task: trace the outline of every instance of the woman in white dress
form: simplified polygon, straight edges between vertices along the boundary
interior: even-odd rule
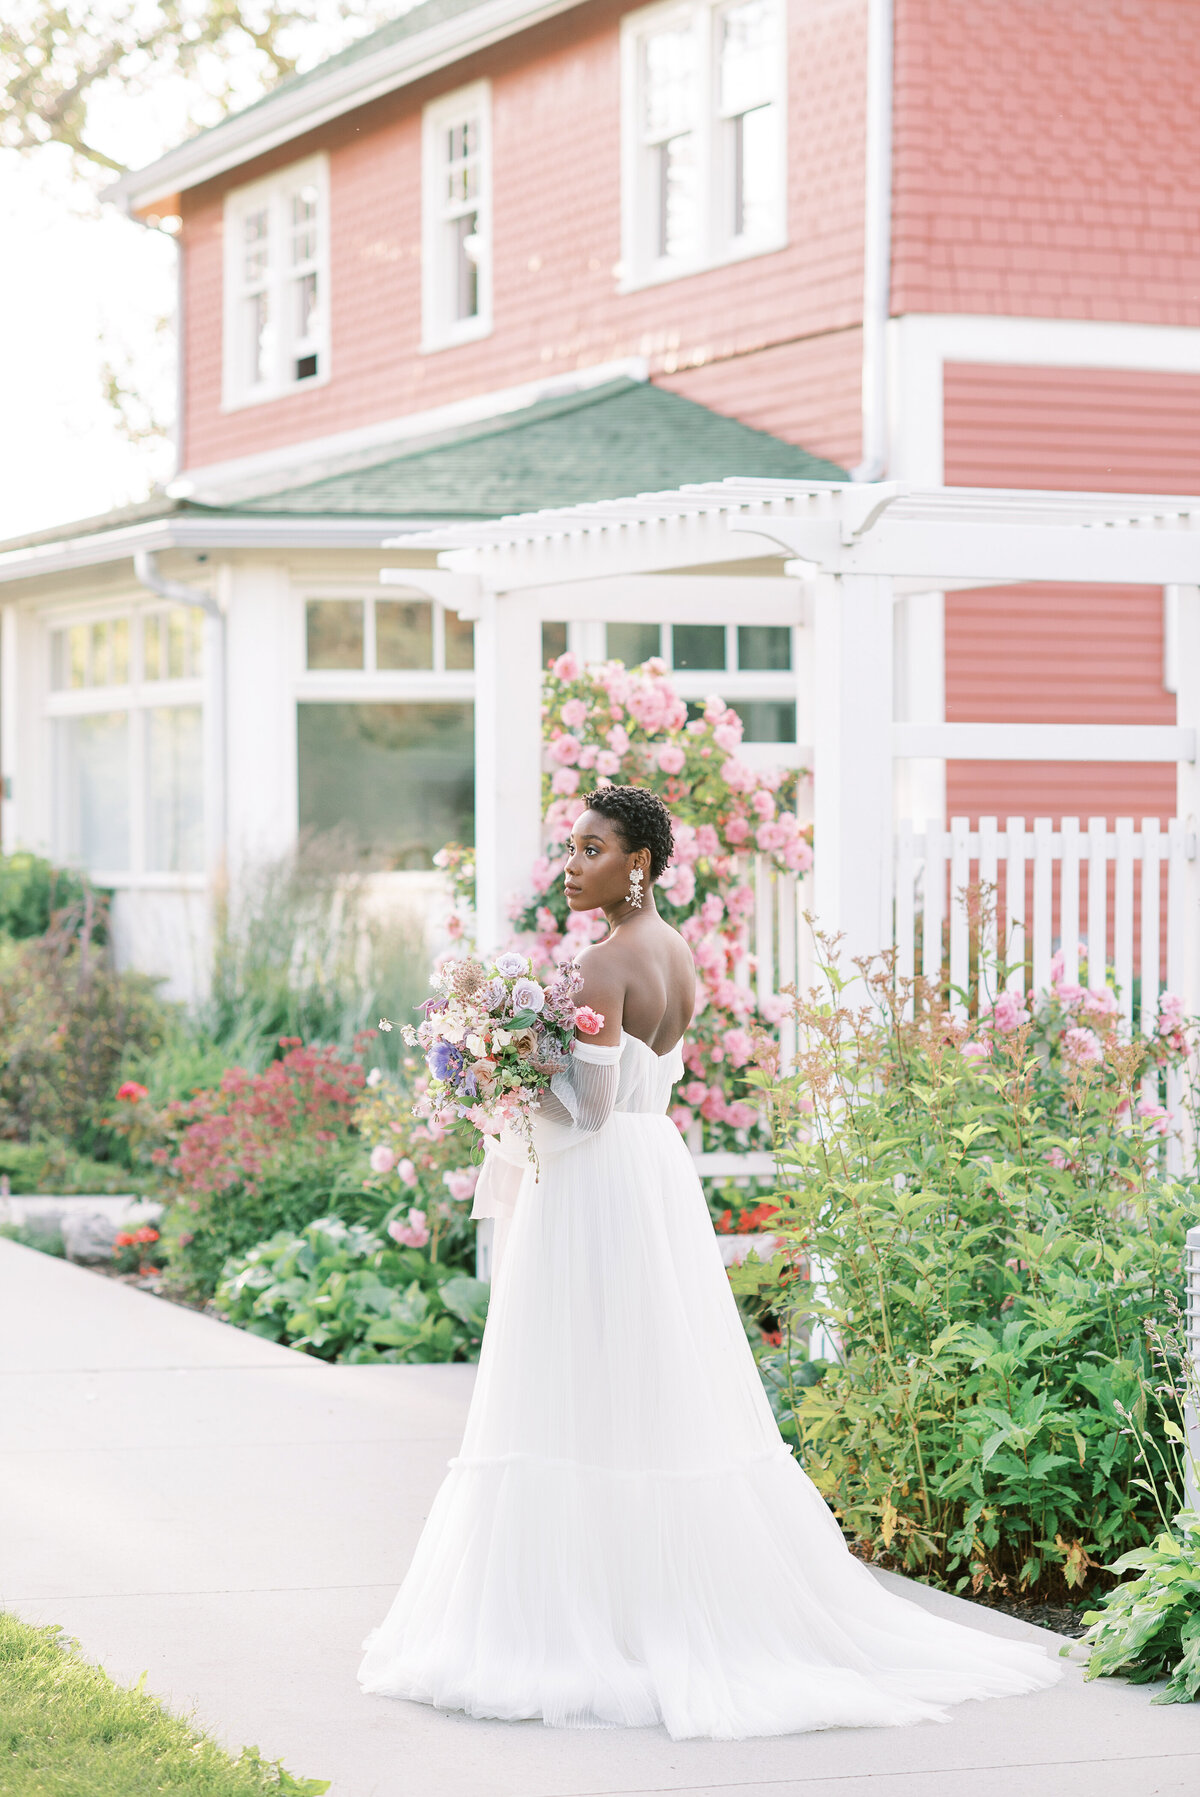
[[[1055,1683],[1062,1670],[1040,1644],[1004,1639],[936,1617],[885,1590],[848,1551],[833,1515],[779,1434],[736,1308],[690,1153],[666,1113],[694,1003],[694,970],[687,943],[656,914],[652,888],[672,854],[670,816],[655,793],[611,786],[589,796],[573,833],[564,881],[573,910],[604,909],[611,933],[582,957],[582,1000],[605,1018],[599,1035],[581,1042],[535,1119],[538,1176],[509,1142],[488,1157],[473,1214],[497,1216],[492,1296],[463,1444],[436,1496],[408,1573],[385,1621],[366,1638],[361,1687],[494,1719],[538,1718],[554,1726],[665,1725],[672,1737],[732,1738],[944,1718],[945,1704],[1032,1691]]]

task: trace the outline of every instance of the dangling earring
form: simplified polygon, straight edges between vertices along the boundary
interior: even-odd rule
[[[643,901],[642,889],[643,873],[640,868],[635,867],[630,873],[630,890],[627,896],[627,903],[633,908],[641,908]]]

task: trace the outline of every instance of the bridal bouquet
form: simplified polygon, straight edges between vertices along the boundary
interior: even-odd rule
[[[528,1142],[532,1111],[554,1075],[567,1064],[577,1031],[593,1036],[603,1027],[604,1017],[574,1000],[584,978],[575,964],[564,967],[546,987],[532,977],[530,959],[510,951],[487,963],[470,957],[449,961],[433,977],[434,995],[421,1006],[425,1019],[418,1027],[403,1026],[405,1041],[424,1050],[430,1077],[427,1100],[435,1109],[452,1109],[484,1133],[494,1133],[506,1124]]]

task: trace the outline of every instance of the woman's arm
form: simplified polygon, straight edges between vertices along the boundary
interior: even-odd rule
[[[626,983],[623,969],[611,950],[606,954],[606,943],[589,948],[579,957],[578,965],[583,976],[583,984],[576,996],[576,1005],[589,1009],[604,1020],[598,1033],[577,1032],[578,1037],[600,1046],[616,1046],[621,1040]]]

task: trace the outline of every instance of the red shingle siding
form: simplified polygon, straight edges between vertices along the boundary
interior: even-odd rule
[[[1200,25],[1195,0],[897,0],[893,264],[893,309],[1200,324]]]
[[[1200,377],[1105,371],[947,365],[945,372],[945,477],[948,485],[989,485],[1159,493],[1200,491]],[[1176,700],[1163,687],[1162,593],[1157,587],[1020,586],[946,595],[946,720],[1174,724]],[[947,772],[949,815],[962,815],[1173,815],[1176,776],[1172,767],[950,763]]]
[[[741,417],[740,384],[763,391],[774,377],[754,368],[759,350],[856,325],[861,314],[865,0],[791,0],[789,33],[789,246],[780,252],[623,296],[617,293],[613,269],[620,256],[620,19],[627,6],[600,0],[466,61],[431,82],[400,92],[185,197],[189,325],[187,462],[195,467],[349,429],[593,364],[639,355],[686,392],[695,366],[738,369],[720,382],[724,410]],[[221,209],[225,190],[321,148],[330,154],[332,237],[332,378],[327,385],[225,415],[220,411]],[[485,75],[493,82],[494,333],[476,344],[420,355],[420,116],[427,100]],[[803,442],[809,413],[833,441],[849,442],[843,419],[857,412],[858,394],[828,397],[805,371],[802,393],[782,406]],[[833,339],[834,386],[846,384],[845,347]],[[810,348],[777,365],[810,368],[822,352]]]

